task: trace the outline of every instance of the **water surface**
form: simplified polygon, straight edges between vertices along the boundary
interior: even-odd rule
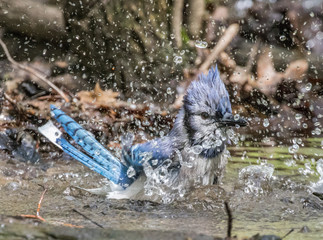
[[[60,225],[67,223],[89,228],[100,229],[97,223],[104,228],[119,230],[132,230],[137,231],[156,230],[206,234],[204,235],[222,237],[226,236],[227,218],[223,205],[224,201],[229,201],[234,219],[233,226],[233,234],[241,237],[250,237],[255,234],[274,234],[278,236],[283,236],[292,229],[296,229],[285,239],[319,239],[323,234],[323,202],[309,190],[311,185],[319,180],[319,175],[316,169],[316,162],[323,157],[322,138],[293,138],[286,140],[278,140],[268,138],[257,140],[248,136],[245,141],[228,148],[231,155],[223,182],[220,186],[214,186],[199,188],[191,192],[182,201],[176,201],[171,204],[163,204],[146,201],[124,200],[110,200],[102,196],[95,195],[79,189],[101,187],[106,184],[106,180],[65,155],[55,153],[37,165],[28,164],[17,161],[2,152],[0,164],[0,211],[3,217],[4,226],[10,226],[7,216],[18,216],[22,214],[35,214],[37,203],[42,192],[42,185],[48,188],[42,204],[41,215],[51,225]],[[26,223],[24,220],[15,220],[12,224]],[[92,222],[80,215],[77,211],[85,215],[92,220]],[[33,220],[26,222],[36,224]],[[249,165],[257,165],[254,169]]]

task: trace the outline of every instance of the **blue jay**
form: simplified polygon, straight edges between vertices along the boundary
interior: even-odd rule
[[[55,106],[51,106],[52,115],[70,136],[83,148],[84,152],[79,151],[65,139],[60,131],[51,121],[39,128],[40,132],[52,142],[81,163],[105,177],[111,181],[108,197],[113,198],[132,198],[143,193],[148,196],[156,195],[163,196],[176,196],[175,191],[181,196],[194,185],[210,185],[216,183],[221,178],[226,163],[222,156],[227,142],[226,129],[231,126],[244,126],[248,123],[243,118],[233,115],[228,93],[216,67],[209,70],[208,75],[201,74],[197,80],[191,83],[184,98],[182,106],[177,116],[173,127],[168,135],[140,144],[133,145],[133,135],[129,134],[122,138],[122,155],[120,160],[114,156],[97,141],[94,137],[71,118]]]

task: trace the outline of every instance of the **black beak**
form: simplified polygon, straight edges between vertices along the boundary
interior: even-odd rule
[[[239,116],[234,116],[233,114],[229,113],[225,113],[225,114],[222,119],[217,120],[217,121],[220,125],[221,126],[235,126],[237,125],[242,127],[247,125],[248,122],[243,118]]]

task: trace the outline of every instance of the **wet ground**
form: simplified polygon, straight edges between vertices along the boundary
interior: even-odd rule
[[[224,201],[228,201],[234,218],[233,225],[233,234],[240,238],[252,236],[256,234],[272,234],[282,237],[292,229],[295,230],[284,239],[320,239],[323,235],[323,201],[309,190],[312,185],[319,180],[316,163],[323,155],[322,142],[323,138],[295,138],[280,140],[266,138],[257,140],[247,136],[245,141],[238,146],[229,148],[231,155],[223,182],[220,186],[207,187],[194,190],[184,199],[167,205],[146,201],[124,200],[110,200],[102,196],[89,193],[79,188],[95,188],[104,186],[106,180],[65,155],[56,154],[46,158],[40,163],[35,165],[19,162],[2,152],[0,156],[0,214],[0,239],[67,239],[87,239],[90,234],[94,240],[108,237],[115,239],[188,239],[211,239],[211,237],[225,237],[227,228],[227,215],[224,209]],[[40,196],[43,190],[44,185],[47,189],[40,212],[47,223],[21,218],[20,214],[35,214]],[[64,226],[70,224],[87,228],[82,230]]]

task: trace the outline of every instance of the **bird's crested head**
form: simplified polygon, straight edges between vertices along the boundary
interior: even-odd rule
[[[200,75],[198,80],[191,83],[184,98],[184,108],[187,115],[193,115],[197,116],[202,123],[206,124],[217,123],[218,126],[225,126],[244,125],[247,123],[242,118],[236,119],[233,117],[229,95],[226,89],[224,84],[220,78],[220,75],[217,67],[210,69],[207,76],[203,74]]]
[[[210,69],[207,76],[203,74],[200,75],[198,80],[192,82],[187,91],[187,93],[184,97],[184,123],[192,144],[201,144],[208,140],[212,145],[217,139],[216,135],[223,127],[230,126],[234,126],[238,125],[242,126],[246,126],[246,122],[243,118],[233,116],[229,95],[224,84],[220,78],[220,75],[217,67]],[[222,143],[219,147],[223,148]]]

